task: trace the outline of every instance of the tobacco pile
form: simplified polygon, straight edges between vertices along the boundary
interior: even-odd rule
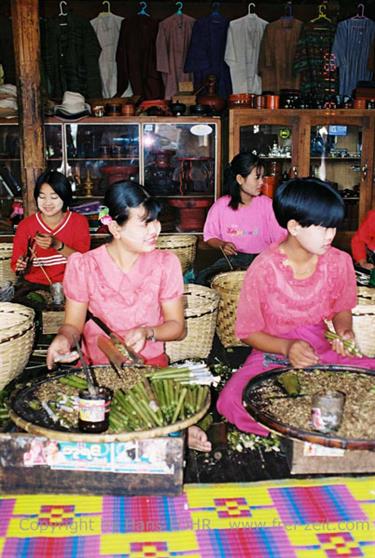
[[[358,438],[371,440],[375,440],[375,376],[365,374],[345,372],[341,373],[318,370],[311,372],[300,370],[294,370],[299,382],[299,395],[291,397],[275,377],[271,378],[254,388],[249,399],[255,407],[287,426],[309,431],[313,431],[310,421],[311,417],[312,398],[315,393],[331,390],[342,391],[345,395],[345,403],[342,423],[335,435],[350,439]]]

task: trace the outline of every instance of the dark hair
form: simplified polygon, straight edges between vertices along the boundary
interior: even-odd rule
[[[240,190],[240,186],[236,178],[238,174],[245,178],[256,168],[259,174],[264,167],[262,160],[256,155],[248,151],[244,151],[237,154],[227,166],[224,170],[224,186],[226,191],[228,191],[231,198],[228,206],[236,210],[241,202]]]
[[[108,207],[110,216],[121,226],[126,223],[129,217],[129,209],[136,208],[142,205],[145,209],[146,213],[144,218],[147,223],[157,219],[161,208],[160,204],[156,199],[151,197],[141,185],[132,181],[123,181],[112,184],[105,193],[104,201],[104,205]]]
[[[319,225],[328,228],[336,228],[340,223],[344,217],[345,209],[344,203],[340,195],[333,188],[330,184],[316,178],[298,178],[287,181],[279,186],[276,191],[273,201],[273,207],[276,218],[281,227],[286,228],[288,221],[295,219],[302,227],[307,227],[311,225]]]
[[[48,184],[61,199],[63,202],[63,212],[71,205],[72,199],[72,193],[71,184],[65,175],[55,170],[47,170],[38,177],[34,190],[34,198],[37,204],[38,198],[40,194],[40,189],[43,184]]]

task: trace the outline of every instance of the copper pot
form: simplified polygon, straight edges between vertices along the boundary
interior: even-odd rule
[[[121,110],[121,114],[124,116],[131,116],[135,115],[135,107],[133,103],[125,103],[127,104],[123,104]]]
[[[277,184],[277,177],[275,176],[264,176],[263,178],[262,193],[266,195],[271,198],[273,197]]]
[[[269,109],[274,110],[279,108],[279,95],[277,95],[269,94],[265,96],[266,98],[266,108]]]

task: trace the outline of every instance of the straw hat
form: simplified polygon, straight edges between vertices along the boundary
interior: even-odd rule
[[[89,104],[85,103],[85,99],[80,93],[76,92],[66,91],[64,94],[62,104],[55,106],[55,115],[63,119],[71,120],[75,120],[83,118],[91,113],[91,109]]]

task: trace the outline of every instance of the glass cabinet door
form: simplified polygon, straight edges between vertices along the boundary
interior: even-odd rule
[[[187,123],[143,123],[142,134],[144,169],[144,187],[153,195],[163,200],[163,209],[161,215],[162,231],[189,231],[202,232],[207,210],[214,200],[215,190],[217,127],[216,123],[199,123],[194,121]]]
[[[346,206],[346,215],[341,227],[342,230],[353,231],[358,228],[359,220],[359,206],[361,175],[362,166],[361,162],[362,154],[362,127],[358,125],[344,124],[323,124],[311,126],[310,143],[310,175],[329,181],[343,198]]]
[[[19,125],[5,123],[0,125],[0,221],[4,219],[4,228],[8,230],[6,223],[12,211],[12,204],[15,197],[22,198],[21,168],[20,159]],[[0,224],[0,230],[4,229],[1,223]]]
[[[267,124],[257,124],[241,125],[239,130],[240,134],[240,151],[250,151],[258,155],[265,162],[265,179],[264,188],[274,190],[282,179],[286,179],[296,174],[297,170],[292,161],[294,153],[293,140],[293,130],[291,126],[280,124],[271,123]],[[266,191],[271,195],[273,193]]]
[[[51,170],[57,170],[64,173],[65,171],[64,165],[63,150],[63,126],[60,124],[52,124],[46,123],[44,126],[44,134],[45,144],[46,160],[47,168]]]
[[[73,123],[65,126],[67,158],[66,167],[66,176],[72,176],[76,197],[91,198],[102,197],[108,186],[120,180],[139,180],[139,128],[137,124],[109,124]]]

